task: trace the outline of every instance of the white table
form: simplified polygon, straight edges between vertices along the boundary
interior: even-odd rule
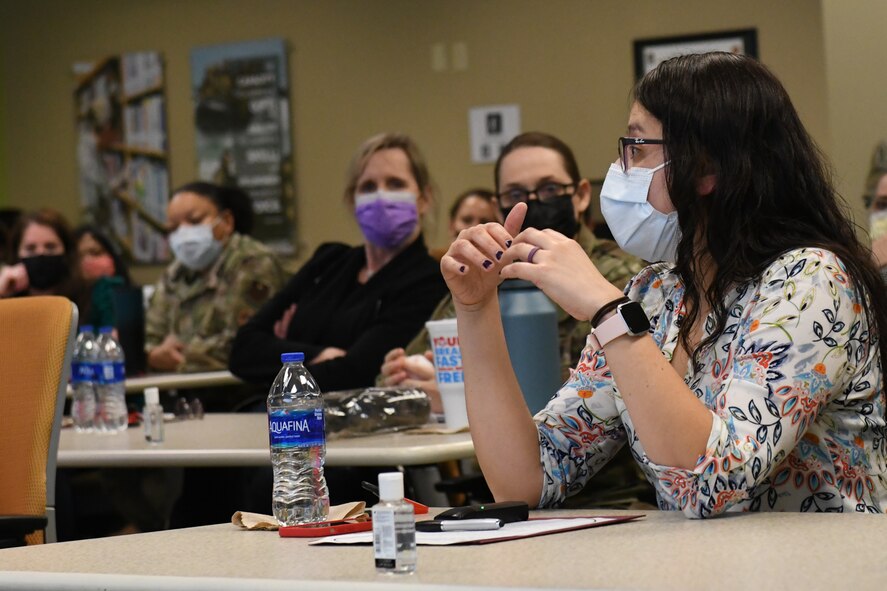
[[[187,373],[149,374],[144,376],[129,378],[125,382],[126,392],[129,394],[142,393],[146,387],[157,387],[161,390],[193,388],[205,388],[240,384],[242,381],[227,370],[209,372]]]
[[[270,464],[267,418],[263,413],[208,413],[204,419],[170,422],[165,425],[165,441],[159,445],[145,442],[143,427],[136,427],[117,434],[79,433],[67,428],[61,432],[58,454],[58,468],[106,467],[171,467],[265,466]],[[474,457],[474,447],[469,433],[445,434],[412,434],[400,432],[370,436],[327,440],[327,466],[413,466]]]
[[[887,578],[887,519],[883,516],[827,514],[736,514],[705,521],[689,520],[677,513],[648,512],[641,521],[481,546],[419,547],[417,573],[404,577],[379,576],[374,573],[371,547],[309,546],[306,539],[281,538],[274,532],[243,532],[228,524],[0,551],[0,577],[0,589],[247,589],[342,590],[508,588],[562,589],[753,590],[779,589],[881,591]],[[557,511],[546,516],[587,515],[594,512]],[[639,513],[608,511],[607,515]]]

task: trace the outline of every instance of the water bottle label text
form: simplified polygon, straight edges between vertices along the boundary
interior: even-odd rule
[[[71,378],[73,383],[92,382],[95,378],[95,369],[92,363],[73,362],[72,365]]]
[[[119,362],[103,362],[95,366],[96,380],[99,384],[113,384],[125,381],[125,367],[123,363]]]
[[[269,439],[272,447],[310,447],[324,444],[324,417],[322,408],[303,411],[281,412],[272,413],[269,417]]]

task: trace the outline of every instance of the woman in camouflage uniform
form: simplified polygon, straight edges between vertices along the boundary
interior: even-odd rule
[[[265,246],[247,235],[252,225],[252,213],[247,196],[240,191],[203,182],[193,182],[176,190],[168,207],[170,242],[175,258],[157,285],[146,315],[146,352],[150,369],[161,371],[191,372],[226,369],[233,339],[237,331],[283,284],[283,270],[276,256]]]

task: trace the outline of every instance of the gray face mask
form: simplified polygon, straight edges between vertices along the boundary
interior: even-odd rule
[[[223,244],[213,236],[213,227],[218,223],[218,219],[211,224],[199,224],[191,226],[181,226],[169,235],[169,243],[176,259],[186,267],[194,271],[202,271],[209,267],[216,260],[223,250]]]

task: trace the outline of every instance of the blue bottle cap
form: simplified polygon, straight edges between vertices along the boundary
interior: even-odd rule
[[[281,363],[304,362],[304,352],[291,352],[281,354]]]
[[[82,332],[88,332],[93,333],[94,329],[93,325],[86,324],[79,326],[79,331]]]
[[[103,326],[99,328],[99,334],[110,334],[113,332],[114,328],[113,326]]]

